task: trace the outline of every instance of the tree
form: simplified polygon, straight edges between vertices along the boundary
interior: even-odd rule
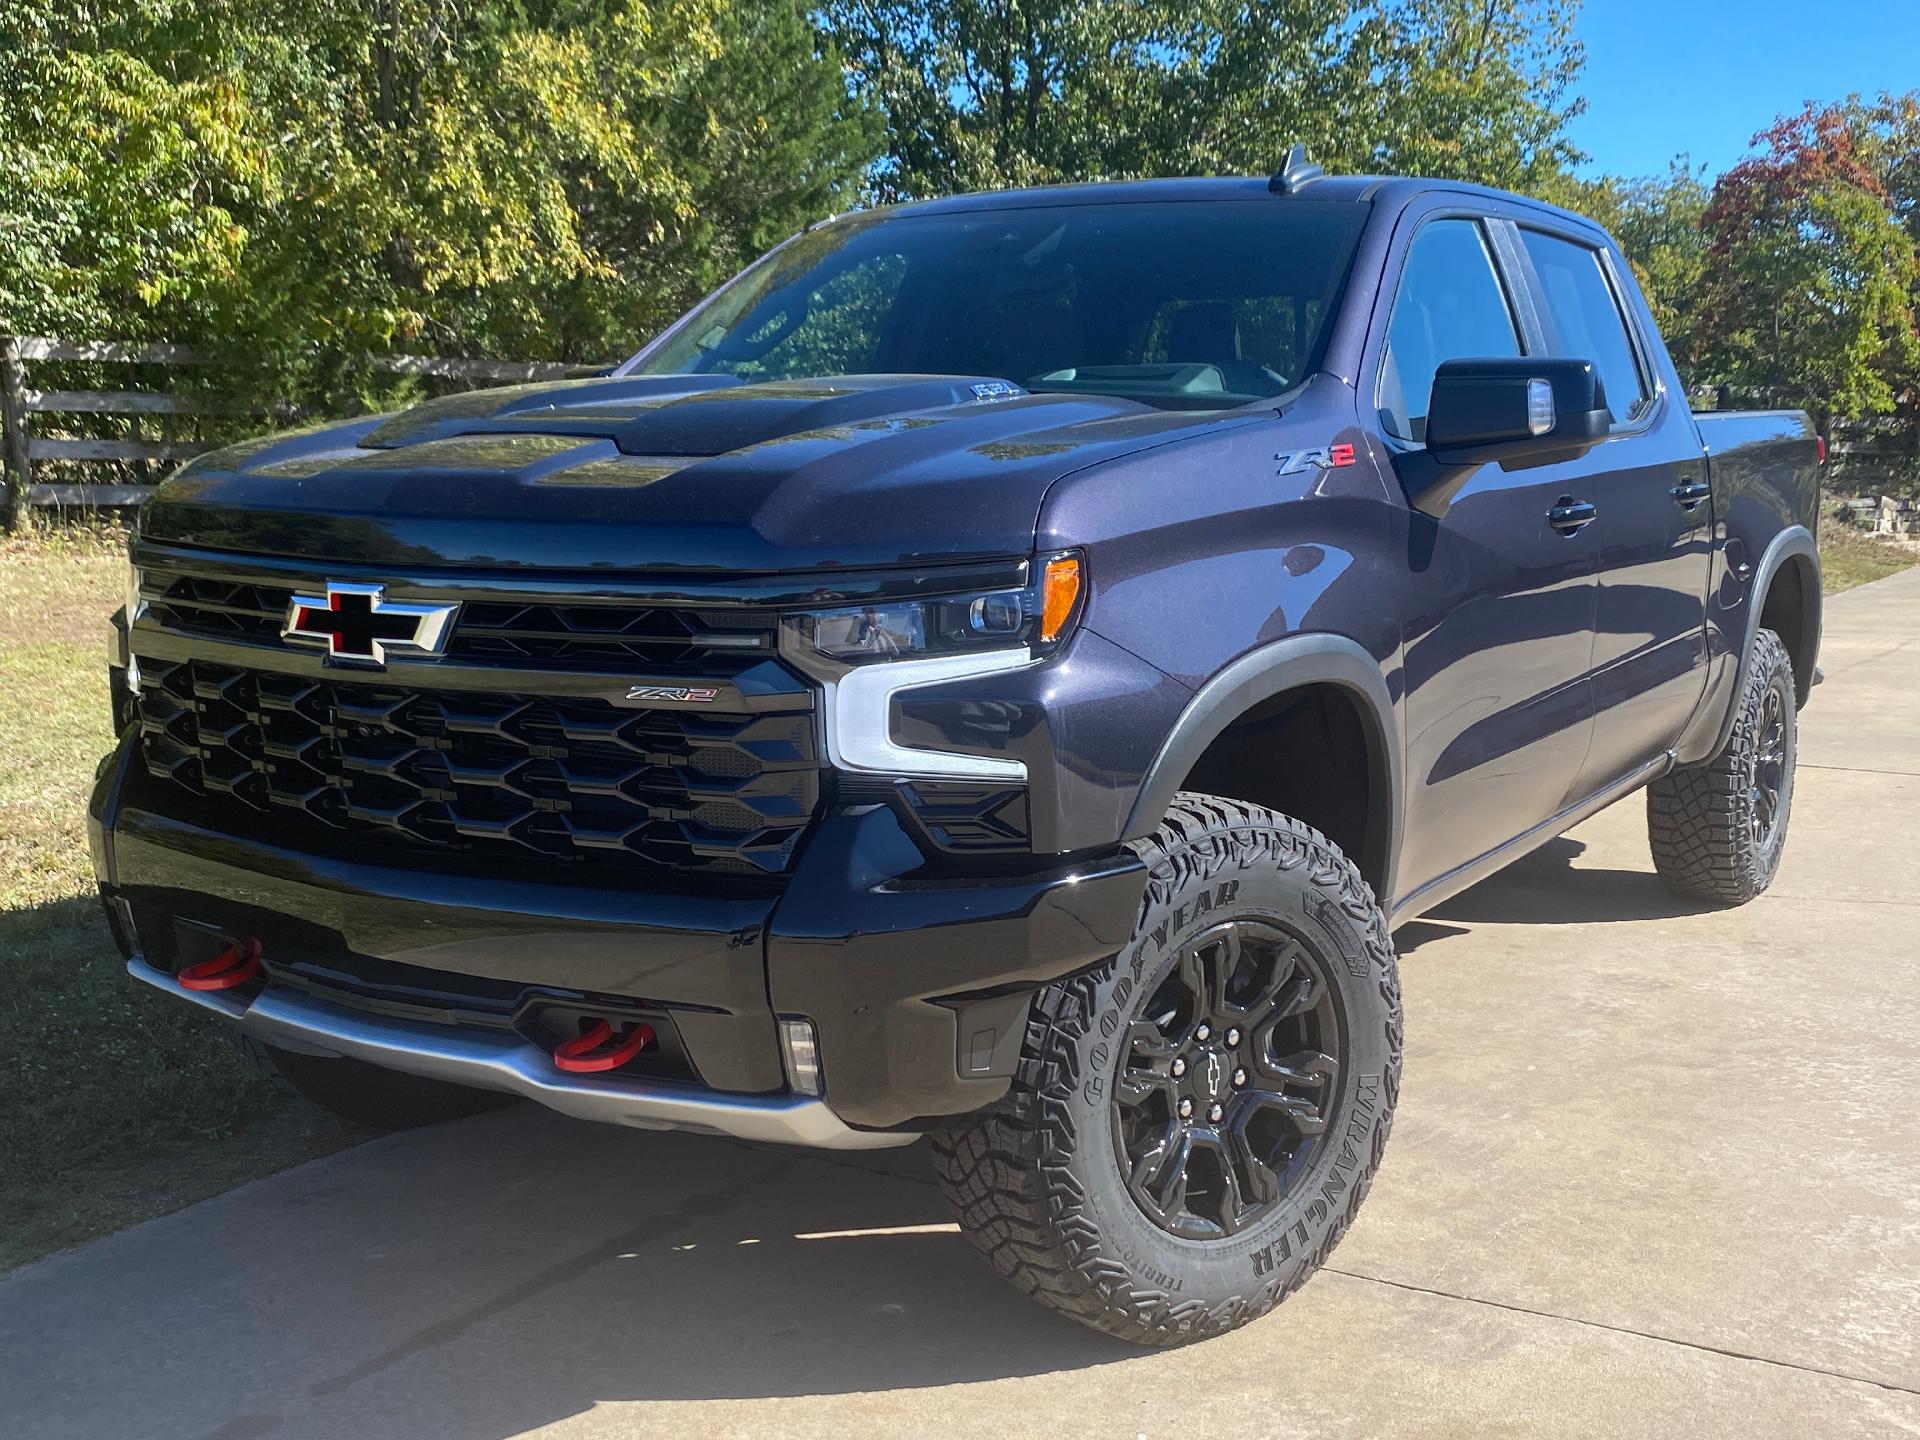
[[[393,347],[590,360],[622,354],[754,251],[849,199],[879,144],[874,121],[848,96],[840,63],[795,0],[199,0],[101,6],[77,0],[0,0],[0,327],[229,346],[283,393],[363,395],[371,381],[353,358]]]
[[[735,0],[716,20],[717,53],[687,85],[694,102],[676,100],[664,112],[673,151],[684,158],[690,185],[691,215],[681,223],[678,258],[694,294],[713,287],[806,224],[852,206],[859,199],[859,179],[885,148],[884,118],[868,101],[848,93],[842,57],[811,19],[810,7],[791,0]]]
[[[1385,10],[1384,58],[1373,91],[1374,169],[1473,181],[1521,191],[1535,191],[1585,157],[1566,135],[1567,124],[1585,108],[1571,92],[1584,63],[1584,49],[1572,36],[1576,5],[1558,0],[1411,0]]]
[[[1673,161],[1665,177],[1579,179],[1557,176],[1536,190],[1540,197],[1596,220],[1613,235],[1633,269],[1683,381],[1690,387],[1707,381],[1699,366],[1698,341],[1699,308],[1707,264],[1708,238],[1700,226],[1712,194],[1704,181],[1705,167],[1694,167],[1684,154]]]
[[[248,237],[240,217],[255,210],[273,186],[271,149],[250,127],[244,96],[234,77],[222,72],[179,78],[160,73],[134,49],[99,44],[100,30],[83,18],[21,0],[0,0],[0,329],[110,334],[117,315],[177,311],[188,299],[234,281]]]
[[[1825,434],[1832,420],[1890,413],[1912,403],[1920,352],[1913,301],[1920,292],[1920,256],[1876,167],[1873,146],[1863,144],[1848,106],[1809,107],[1755,136],[1761,151],[1720,176],[1701,221],[1709,254],[1697,308],[1700,361],[1719,379],[1744,387],[1764,389],[1806,405]]]
[[[1402,170],[1531,188],[1579,157],[1564,132],[1579,103],[1568,96],[1582,53],[1571,35],[1567,0],[1129,0],[828,0],[824,12],[861,93],[872,97],[889,119],[889,151],[872,184],[876,199],[889,200],[1012,185],[1169,174],[1260,173],[1275,168],[1291,142],[1305,143],[1322,162],[1353,171]]]
[[[1885,190],[1891,210],[1920,245],[1920,90],[1901,94],[1883,93],[1869,103],[1851,95],[1842,107],[1861,159]]]

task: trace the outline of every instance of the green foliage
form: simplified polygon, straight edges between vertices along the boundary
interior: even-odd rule
[[[1844,421],[1848,443],[1828,479],[1841,487],[1920,493],[1920,91],[1806,107],[1754,136],[1755,152],[1708,187],[1682,156],[1663,179],[1578,181],[1564,176],[1540,188],[1545,198],[1595,217],[1614,234],[1633,264],[1677,366],[1689,387],[1727,387],[1735,403],[1804,406],[1825,434]]]
[[[839,63],[794,0],[366,0],[158,0],[106,8],[81,0],[0,0],[0,329],[224,345],[283,391],[352,399],[373,384],[354,360],[391,348],[584,360],[618,357],[748,256],[848,196],[879,144],[875,120],[847,95]]]
[[[1012,185],[1153,175],[1267,172],[1299,141],[1323,162],[1352,171],[1400,170],[1530,188],[1579,158],[1564,132],[1579,103],[1568,96],[1581,61],[1568,0],[1143,0],[1122,4],[1086,0],[828,0],[824,10],[860,93],[872,97],[889,120],[889,155],[874,177],[874,195],[886,200]]]
[[[1699,297],[1701,361],[1716,377],[1737,385],[1794,392],[1821,421],[1889,413],[1912,394],[1920,361],[1914,306],[1920,295],[1920,256],[1875,162],[1874,147],[1861,144],[1858,106],[1809,107],[1756,137],[1763,149],[1719,178],[1701,224],[1710,246]]]
[[[1712,195],[1704,180],[1704,167],[1694,168],[1683,155],[1672,163],[1666,176],[1624,180],[1612,177],[1588,181],[1559,176],[1535,190],[1542,198],[1595,219],[1615,237],[1632,266],[1682,378],[1690,386],[1704,382],[1696,351],[1699,307],[1708,260],[1708,238],[1700,225]]]
[[[1517,188],[1596,216],[1622,241],[1685,380],[1805,404],[1828,419],[1877,415],[1894,448],[1920,455],[1920,91],[1808,108],[1756,137],[1757,152],[1711,186],[1682,159],[1663,178],[1580,180],[1567,132],[1582,55],[1570,27],[1577,0],[830,0],[274,0],[0,0],[0,330],[185,343],[234,355],[226,374],[184,377],[228,392],[245,385],[322,410],[399,402],[416,383],[370,372],[366,356],[395,349],[592,361],[618,357],[748,261],[811,220],[854,204],[1017,185],[1170,174],[1267,173],[1296,140],[1334,171],[1419,173]],[[804,366],[810,336],[782,341],[780,367]],[[58,384],[107,381],[76,368]]]

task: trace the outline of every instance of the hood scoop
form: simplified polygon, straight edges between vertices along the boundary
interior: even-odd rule
[[[907,414],[1014,399],[1028,394],[1023,388],[996,377],[858,376],[746,383],[729,376],[642,377],[562,382],[464,394],[427,402],[382,423],[361,440],[362,447],[390,449],[465,435],[497,433],[566,435],[610,439],[624,454],[653,457],[709,457],[801,434],[884,421]]]

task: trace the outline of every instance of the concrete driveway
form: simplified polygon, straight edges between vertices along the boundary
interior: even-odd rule
[[[1920,1432],[1920,660],[1920,570],[1830,602],[1824,686],[1806,716],[1787,865],[1770,895],[1738,912],[1691,912],[1654,883],[1635,798],[1401,933],[1409,1043],[1402,1111],[1378,1186],[1332,1266],[1270,1320],[1223,1339],[1171,1353],[1139,1353],[1055,1319],[999,1284],[953,1230],[920,1151],[855,1161],[591,1128],[526,1108],[375,1142],[34,1266],[0,1283],[0,1433],[13,1436],[434,1437],[725,1435],[1864,1435]]]

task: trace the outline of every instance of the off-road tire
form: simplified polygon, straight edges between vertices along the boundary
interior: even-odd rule
[[[244,1034],[233,1034],[237,1048],[267,1075],[315,1104],[352,1123],[385,1130],[402,1130],[477,1114],[509,1103],[513,1096],[456,1085],[343,1058],[330,1058],[297,1053],[267,1044]]]
[[[1673,771],[1648,787],[1648,826],[1652,858],[1663,884],[1678,896],[1730,905],[1744,904],[1762,893],[1774,879],[1785,845],[1793,791],[1797,733],[1794,674],[1787,648],[1773,630],[1759,630],[1736,705],[1733,727],[1721,751],[1706,762]],[[1763,842],[1755,835],[1756,773],[1765,740],[1763,729],[1770,692],[1783,719],[1784,774],[1777,789],[1777,814]]]
[[[1150,873],[1134,938],[1116,958],[1037,992],[1011,1090],[999,1104],[935,1139],[936,1166],[963,1230],[1004,1278],[1043,1304],[1093,1328],[1142,1345],[1175,1345],[1226,1332],[1264,1315],[1294,1291],[1325,1261],[1355,1215],[1377,1169],[1389,1131],[1401,1073],[1402,1020],[1396,960],[1381,907],[1352,863],[1315,829],[1266,808],[1185,792],[1176,798],[1156,835],[1133,846]],[[1128,1189],[1110,1095],[1135,1015],[1173,969],[1185,943],[1226,919],[1244,918],[1285,929],[1324,957],[1345,1046],[1322,1142],[1265,1216],[1236,1233],[1197,1241],[1156,1226]]]

